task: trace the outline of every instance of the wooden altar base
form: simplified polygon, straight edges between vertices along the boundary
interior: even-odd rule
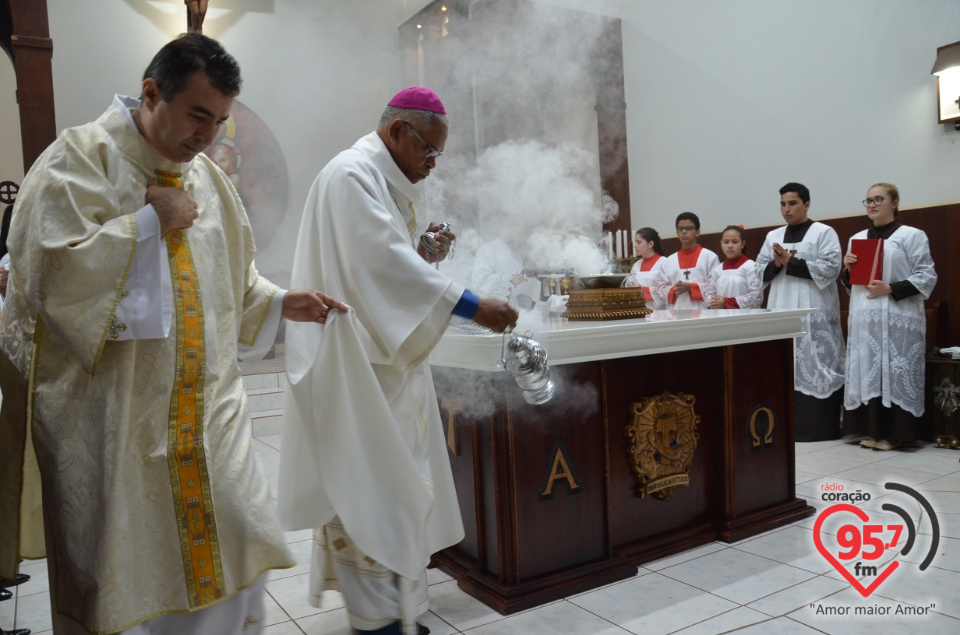
[[[466,535],[461,543],[434,556],[434,565],[457,579],[460,588],[505,615],[634,576],[637,566],[717,540],[733,542],[809,517],[816,511],[795,495],[792,356],[792,340],[784,339],[552,366],[558,396],[542,407],[526,404],[510,374],[458,368],[433,368]],[[625,428],[634,420],[633,404],[664,392],[692,394],[698,436],[685,482],[661,499],[654,494],[640,495]]]
[[[495,576],[477,576],[473,574],[477,569],[476,562],[466,558],[454,549],[449,549],[434,556],[431,564],[458,580],[458,587],[502,614],[506,615],[529,609],[602,586],[633,577],[637,574],[637,566],[622,558],[609,558],[549,574],[518,584],[503,583]]]

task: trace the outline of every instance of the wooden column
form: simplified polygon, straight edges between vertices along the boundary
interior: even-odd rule
[[[605,20],[603,37],[598,40],[593,72],[596,91],[601,184],[603,188],[619,205],[619,214],[617,218],[603,225],[605,231],[624,230],[631,234],[631,221],[626,119],[626,107],[623,68],[621,20]]]
[[[4,33],[1,44],[13,61],[17,83],[17,101],[19,106],[24,172],[28,171],[36,159],[56,137],[56,131],[52,71],[51,65],[53,46],[50,38],[46,0],[0,0],[0,9],[11,18],[12,30],[11,34]]]

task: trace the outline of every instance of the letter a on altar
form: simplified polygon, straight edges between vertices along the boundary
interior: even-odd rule
[[[552,458],[539,496],[540,500],[552,500],[555,485],[558,481],[566,483],[571,494],[579,493],[583,489],[581,481],[574,468],[568,451],[562,441],[558,439],[555,444],[550,454]]]

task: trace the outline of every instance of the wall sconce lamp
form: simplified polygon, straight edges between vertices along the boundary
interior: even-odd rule
[[[939,123],[954,122],[954,128],[960,131],[960,42],[938,47],[936,61],[931,72],[938,80],[938,101]]]

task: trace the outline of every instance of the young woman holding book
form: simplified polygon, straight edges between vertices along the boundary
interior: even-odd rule
[[[916,421],[924,412],[925,299],[929,298],[937,279],[926,233],[900,223],[898,187],[888,183],[879,183],[870,187],[863,202],[872,226],[850,238],[840,279],[850,294],[847,346],[843,427],[844,434],[867,434],[870,438],[861,441],[861,446],[879,450],[889,450],[916,439]],[[854,253],[853,242],[865,239],[883,241],[874,243],[883,255],[878,258],[865,258]],[[865,242],[861,254],[871,253],[870,244]],[[863,279],[866,284],[851,284],[851,272],[854,280]],[[873,271],[880,271],[877,279],[870,280]],[[865,279],[859,270],[865,267],[867,271]]]

